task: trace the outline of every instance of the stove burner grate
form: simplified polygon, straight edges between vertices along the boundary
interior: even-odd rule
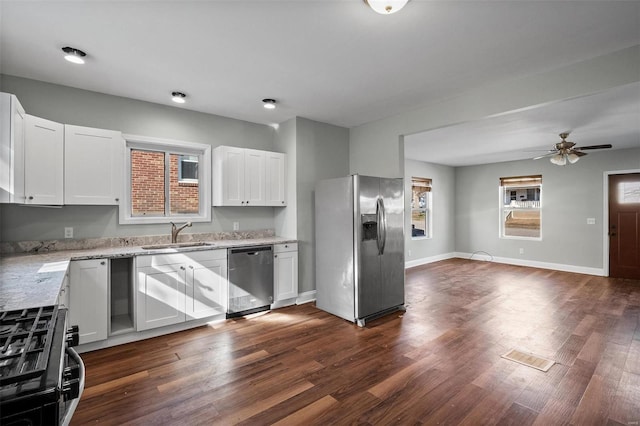
[[[4,312],[0,313],[0,386],[21,382],[39,377],[46,371],[55,327],[55,319],[57,315],[57,306],[46,306],[44,307],[34,308]]]

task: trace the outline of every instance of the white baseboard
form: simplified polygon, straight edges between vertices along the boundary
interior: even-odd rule
[[[468,253],[456,252],[454,257],[482,261],[489,261],[506,264],[531,267],[584,274],[600,276],[607,276],[603,268],[594,268],[581,266],[544,262],[522,259],[499,257],[493,257],[485,253]]]
[[[405,262],[405,269],[422,265],[442,260],[450,259],[456,257],[456,253],[446,253],[438,255],[424,258],[416,259],[409,261]]]
[[[278,301],[277,301],[272,304],[271,305],[271,309],[277,309],[288,306],[295,305],[297,301],[297,300],[294,296],[294,298]]]
[[[311,290],[313,291],[309,291],[302,293],[299,294],[297,299],[295,304],[299,305],[315,301],[316,299],[316,290]]]

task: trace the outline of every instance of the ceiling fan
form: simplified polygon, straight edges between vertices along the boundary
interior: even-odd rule
[[[555,144],[553,149],[548,151],[546,154],[533,158],[535,160],[550,157],[551,163],[563,166],[567,164],[567,161],[572,164],[576,163],[580,157],[587,155],[587,153],[581,151],[588,150],[605,149],[612,148],[612,144],[595,145],[589,146],[577,147],[574,142],[566,141],[566,139],[569,135],[569,131],[559,135],[562,140],[561,142]]]

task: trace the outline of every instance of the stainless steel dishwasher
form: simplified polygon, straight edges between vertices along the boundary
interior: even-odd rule
[[[270,309],[270,305],[273,301],[273,246],[259,246],[257,247],[228,249],[228,275],[229,287],[228,291],[229,299],[227,314],[227,318],[237,317]]]

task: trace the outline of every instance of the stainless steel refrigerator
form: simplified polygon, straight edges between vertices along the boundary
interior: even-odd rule
[[[402,179],[394,179],[354,175],[349,177],[325,180],[317,182],[315,194],[316,293],[316,307],[363,326],[366,321],[404,307],[404,188]]]

